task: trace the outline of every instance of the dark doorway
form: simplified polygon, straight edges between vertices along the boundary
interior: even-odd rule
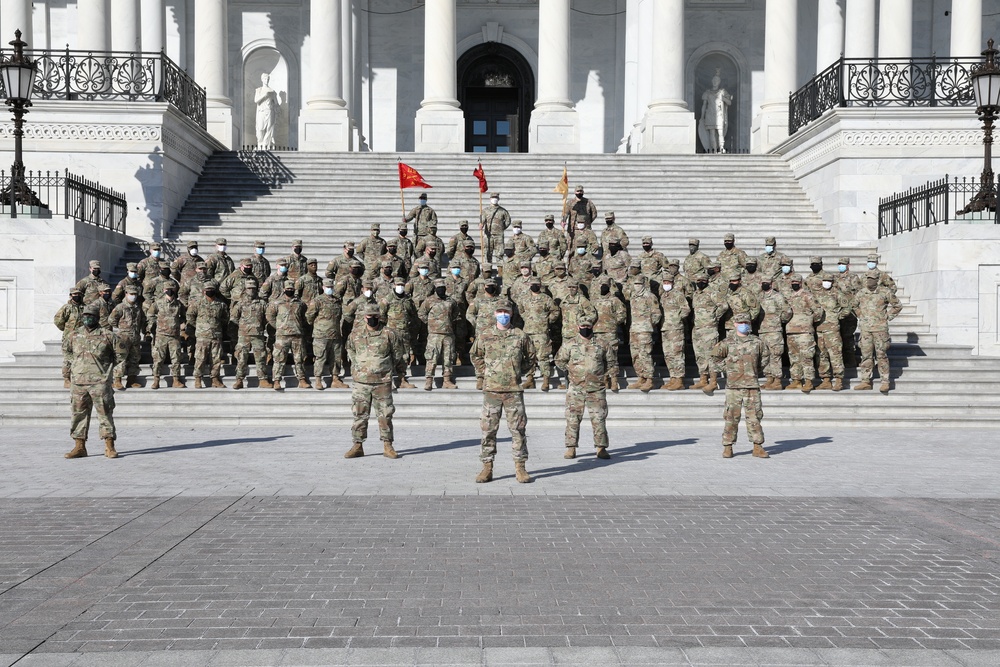
[[[527,152],[528,124],[534,101],[534,76],[527,62],[516,50],[495,42],[490,42],[471,49],[462,55],[458,62],[459,100],[466,119],[466,152]]]

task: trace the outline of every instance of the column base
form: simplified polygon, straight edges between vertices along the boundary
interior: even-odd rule
[[[352,122],[347,109],[334,107],[330,108],[311,108],[307,105],[300,113],[299,122],[299,150],[317,152],[345,152],[353,150],[354,143],[353,139]]]
[[[696,150],[696,124],[694,113],[679,105],[665,105],[661,107],[652,106],[648,109],[643,122],[640,144],[637,152],[647,154],[694,154]]]
[[[418,109],[415,116],[414,151],[422,152],[460,153],[465,151],[465,120],[463,111],[456,106],[444,105],[431,105]]]
[[[753,119],[751,131],[751,152],[758,154],[767,153],[788,138],[788,103],[771,103],[761,105],[759,114]]]
[[[565,107],[554,108],[536,108],[532,111],[529,124],[529,141],[528,145],[529,153],[545,154],[574,153],[580,153],[579,118],[576,109]]]
[[[239,149],[239,141],[233,119],[232,105],[219,102],[208,101],[206,109],[206,128],[208,133],[230,150]]]

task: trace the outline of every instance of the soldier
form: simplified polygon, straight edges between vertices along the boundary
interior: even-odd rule
[[[288,264],[288,272],[287,279],[295,281],[307,272],[308,258],[302,254],[303,244],[301,239],[296,239],[292,241],[292,253],[287,256]]]
[[[527,294],[530,288],[530,282],[532,277],[531,260],[521,260],[519,263],[519,273],[509,277],[508,281],[505,281],[505,287],[507,292],[507,296],[519,310],[522,308],[522,300]]]
[[[250,280],[256,281],[257,280],[253,272],[253,260],[249,256],[240,260],[238,267],[220,283],[219,291],[222,296],[227,299],[233,304],[241,299],[244,293],[246,282]]]
[[[821,291],[823,278],[821,274],[823,273],[823,261],[821,256],[812,256],[810,259],[810,266],[811,274],[804,277],[804,285],[815,296]]]
[[[70,370],[72,362],[72,355],[68,345],[70,338],[80,323],[80,318],[84,309],[83,292],[79,287],[74,286],[69,291],[69,300],[59,308],[54,317],[54,324],[62,333],[62,343],[61,347],[63,355],[62,368],[62,376],[64,380],[64,388],[71,388]]]
[[[530,275],[527,279],[528,287],[520,301],[516,301],[517,310],[523,323],[522,330],[530,337],[536,352],[537,364],[541,377],[541,390],[547,392],[550,388],[551,368],[553,353],[551,331],[558,321],[560,311],[550,296],[542,291],[540,279]],[[536,387],[533,367],[522,386],[523,389],[532,389]],[[492,311],[485,309],[487,315]]]
[[[763,365],[764,375],[768,378],[762,389],[767,390],[783,390],[781,359],[785,349],[784,326],[792,317],[792,311],[787,301],[783,295],[772,287],[772,277],[768,276],[762,278],[760,302],[762,316],[758,328],[759,339],[767,347],[769,354],[769,361]]]
[[[511,226],[511,219],[508,211],[503,207],[499,205],[499,193],[493,191],[490,195],[490,204],[486,207],[481,215],[479,227],[485,235],[486,246],[483,255],[489,263],[499,262],[499,254],[504,245],[504,231]]]
[[[576,229],[574,230],[573,239],[569,246],[576,249],[576,254],[581,255],[588,255],[600,259],[602,251],[599,239],[592,229],[580,220],[576,221]],[[579,252],[579,246],[576,242],[583,240],[585,251],[582,253]]]
[[[493,475],[493,464],[497,449],[496,438],[502,413],[506,411],[508,424],[512,437],[512,452],[515,465],[515,475],[518,483],[527,483],[533,481],[526,470],[525,463],[528,458],[526,434],[527,417],[525,412],[521,377],[535,367],[537,361],[534,347],[529,336],[512,325],[513,307],[508,301],[500,301],[494,308],[495,326],[488,328],[475,342],[470,353],[475,363],[484,368],[483,406],[481,416],[482,437],[480,458],[484,466],[476,478],[477,483],[491,482]]]
[[[76,288],[80,290],[83,295],[83,302],[85,306],[99,297],[98,285],[104,281],[101,278],[101,264],[99,260],[90,260],[89,265],[89,274],[76,283]]]
[[[503,254],[500,261],[499,272],[503,282],[502,290],[505,292],[509,290],[510,284],[518,275],[521,261],[515,255],[515,247],[513,239],[507,239],[503,245]]]
[[[779,272],[773,281],[773,287],[784,294],[787,298],[791,292],[791,279],[793,275],[797,275],[794,271],[794,261],[790,258],[786,256],[780,260]]]
[[[850,308],[850,298],[834,287],[834,276],[826,271],[819,273],[820,283],[818,289],[812,295],[824,312],[823,319],[816,325],[819,375],[822,381],[816,389],[839,391],[843,389],[844,367],[842,355],[842,341],[840,335],[840,321]]]
[[[549,249],[551,257],[555,260],[564,259],[568,248],[565,232],[560,229],[555,229],[555,215],[548,214],[544,216],[544,225],[545,229],[540,233],[537,239],[540,253],[543,242],[546,243]]]
[[[398,255],[398,243],[396,239],[389,239],[386,243],[386,253],[380,259],[381,262],[389,262],[392,270],[392,277],[406,277],[409,270],[403,258]]]
[[[268,303],[259,297],[259,289],[255,278],[251,278],[246,281],[244,297],[233,303],[229,320],[237,327],[237,339],[234,355],[236,359],[235,380],[232,389],[237,390],[244,388],[244,379],[248,373],[249,358],[251,351],[254,356],[259,388],[272,388],[272,384],[268,378],[267,365],[267,323],[266,314]]]
[[[159,273],[159,262],[163,259],[162,246],[159,242],[152,242],[149,244],[148,255],[137,264],[138,276],[140,280],[144,283],[150,274],[155,275]]]
[[[396,238],[397,246],[397,254],[404,260],[405,269],[408,274],[411,269],[412,264],[416,257],[415,249],[413,241],[408,238],[408,228],[406,222],[401,222],[398,226],[398,234]]]
[[[470,304],[482,295],[487,280],[493,279],[496,283],[498,290],[500,282],[496,276],[493,267],[488,264],[482,267],[479,277],[472,281],[467,288],[466,297],[466,302]]]
[[[569,286],[570,278],[567,276],[566,265],[563,261],[557,261],[553,268],[554,276],[546,286],[549,292],[555,301],[556,305],[560,305],[561,301],[569,295]]]
[[[889,322],[897,316],[901,310],[901,304],[891,289],[881,283],[884,273],[872,268],[865,273],[865,286],[856,295],[851,305],[852,310],[857,317],[861,333],[860,340],[862,358],[859,368],[859,383],[854,390],[872,390],[873,365],[877,362],[879,375],[881,380],[880,390],[884,395],[890,391],[890,369],[887,353],[890,343]]]
[[[744,267],[745,273],[742,280],[742,284],[747,288],[759,299],[761,292],[761,287],[762,277],[758,270],[758,261],[756,257],[748,256]]]
[[[602,262],[603,271],[613,278],[618,285],[623,284],[626,280],[628,270],[634,260],[625,249],[621,247],[617,240],[611,240],[605,250]],[[641,268],[641,261],[637,265]]]
[[[151,270],[147,270],[146,278],[143,284],[142,299],[146,306],[162,296],[163,288],[167,283],[175,284],[171,276],[170,265],[165,261],[159,261],[159,273],[155,274]]]
[[[585,410],[590,412],[596,457],[600,459],[609,459],[608,447],[609,441],[606,426],[608,407],[606,396],[606,380],[609,368],[612,364],[612,352],[611,347],[594,337],[594,319],[584,316],[578,321],[578,335],[562,346],[555,361],[556,365],[567,374],[568,382],[566,405],[565,459],[574,459],[579,441],[580,424]]]
[[[98,284],[99,297],[91,303],[99,305],[99,325],[103,328],[111,329],[108,319],[114,306],[111,297],[112,290],[111,286],[104,282]]]
[[[297,279],[296,284],[296,296],[308,307],[312,300],[323,292],[323,279],[318,276],[318,262],[316,258],[310,258],[306,264],[306,272]]]
[[[735,335],[735,322],[732,314],[744,312],[748,313],[754,321],[760,314],[760,306],[758,298],[747,288],[742,285],[742,272],[738,269],[731,269],[728,278],[728,289],[720,293],[721,300],[725,301],[728,306],[728,310],[723,316],[722,320],[728,337]]]
[[[266,314],[267,321],[275,330],[275,341],[273,351],[272,383],[274,389],[279,390],[286,366],[288,354],[292,354],[295,375],[298,380],[298,389],[312,389],[305,372],[303,338],[305,331],[305,304],[295,296],[296,289],[294,281],[286,280],[283,287],[283,296],[270,302],[267,307]]]
[[[181,352],[181,337],[185,330],[186,314],[187,308],[179,301],[176,285],[166,285],[162,298],[151,305],[148,312],[147,323],[155,337],[152,347],[153,373],[152,389],[159,389],[161,377],[165,361],[169,359],[171,364],[170,368],[173,379],[172,388],[187,388],[182,379]]]
[[[716,261],[720,264],[723,274],[728,275],[734,271],[742,272],[745,267],[748,257],[743,250],[736,247],[734,234],[728,232],[724,237],[724,248],[717,257]],[[755,317],[752,313],[750,317]]]
[[[395,384],[396,388],[416,388],[408,380],[410,373],[410,366],[415,363],[415,356],[413,352],[411,340],[411,333],[418,319],[417,310],[411,297],[407,292],[405,279],[401,277],[396,277],[393,289],[389,295],[383,297],[379,305],[386,318],[386,327],[394,332],[399,342],[401,353],[398,366],[395,372],[396,377]]]
[[[449,264],[454,261],[457,255],[463,254],[466,241],[475,241],[467,234],[469,226],[468,220],[459,220],[459,232],[451,237],[447,245],[445,254],[449,262]]]
[[[609,245],[616,240],[619,246],[622,250],[627,250],[629,243],[629,239],[627,234],[624,229],[616,224],[615,213],[610,211],[605,213],[604,217],[606,225],[606,229],[602,231],[600,238],[601,245],[605,254],[609,252]]]
[[[361,294],[344,305],[343,321],[349,332],[363,327],[364,323],[362,313],[366,304],[378,304],[378,298],[374,291],[373,282],[366,277],[362,282]]]
[[[429,224],[427,233],[420,238],[416,243],[414,252],[418,255],[427,254],[427,248],[433,248],[433,252],[430,256],[436,258],[439,264],[443,264],[445,256],[445,245],[442,239],[437,236],[438,226],[436,222]]]
[[[380,299],[391,294],[395,281],[395,276],[393,272],[393,265],[391,261],[382,261],[380,273],[371,281],[373,290],[376,297]]]
[[[430,265],[426,257],[414,263],[413,270],[416,274],[408,284],[415,307],[419,310],[424,301],[435,292],[434,279],[430,277]],[[414,325],[411,343],[418,363],[425,363],[425,353],[427,341],[427,325],[418,318]]]
[[[433,208],[427,205],[428,196],[426,192],[421,192],[418,198],[419,204],[403,217],[402,222],[407,223],[413,220],[413,229],[415,238],[418,241],[423,237],[430,233],[430,224],[437,224],[438,220],[436,213]]]
[[[758,270],[761,274],[762,278],[776,278],[781,270],[782,261],[789,258],[785,255],[777,251],[777,245],[775,236],[770,236],[765,239],[764,253],[758,256]]]
[[[582,224],[584,229],[591,229],[592,223],[597,219],[598,213],[596,206],[590,199],[585,196],[583,185],[577,185],[574,192],[575,198],[570,204],[564,217],[564,227],[568,226],[569,229],[575,229],[578,234],[580,229],[579,225]]]
[[[665,275],[662,280],[659,300],[663,316],[660,326],[662,351],[670,380],[661,386],[661,390],[684,390],[685,358],[684,354],[686,321],[691,312],[690,304],[682,292],[674,289],[672,276]]]
[[[571,279],[566,284],[566,295],[558,302],[561,318],[561,341],[568,341],[577,334],[579,316],[587,315],[596,320],[597,314],[595,309],[589,300],[580,293],[578,282]],[[560,380],[559,389],[566,389],[566,384]]]
[[[803,288],[803,280],[801,275],[796,273],[789,277],[790,292],[785,295],[793,314],[785,327],[790,367],[790,383],[787,389],[799,389],[808,394],[813,388],[814,373],[813,360],[816,351],[815,332],[815,325],[823,319],[823,310],[816,302],[809,291]]]
[[[418,317],[427,327],[425,390],[432,391],[436,366],[439,360],[442,366],[442,386],[446,389],[456,389],[458,385],[454,384],[453,366],[455,359],[455,326],[461,316],[459,305],[447,295],[447,287],[444,279],[439,278],[434,280],[435,292],[424,300],[418,311]]]
[[[577,279],[580,274],[589,271],[591,257],[588,253],[587,248],[587,239],[577,235],[573,243],[574,251],[567,262],[567,270],[570,277]]]
[[[699,381],[692,385],[692,389],[701,389],[710,396],[717,388],[718,366],[712,357],[712,350],[719,339],[718,322],[728,308],[728,304],[719,301],[713,290],[709,289],[708,274],[702,271],[694,275],[696,290],[691,300],[693,316],[692,344],[699,373]]]
[[[373,405],[377,416],[385,457],[392,459],[399,458],[393,446],[394,440],[392,422],[394,411],[392,395],[392,374],[399,366],[403,353],[395,333],[384,326],[382,315],[377,305],[368,304],[361,313],[365,325],[351,333],[347,341],[347,352],[351,363],[353,380],[352,397],[352,411],[354,418],[352,429],[352,448],[345,454],[345,458],[364,457],[363,444],[367,436],[369,418]]]
[[[334,291],[335,295],[345,304],[349,303],[360,295],[362,291],[362,278],[364,271],[364,267],[361,261],[354,257],[351,260],[348,271],[336,279]]]
[[[289,269],[287,258],[281,258],[277,261],[275,270],[264,282],[260,287],[259,291],[260,297],[267,301],[271,301],[278,298],[282,295],[284,282],[287,278]]]
[[[111,378],[116,359],[115,351],[117,344],[115,334],[99,326],[100,311],[98,304],[89,304],[83,311],[81,317],[82,326],[76,329],[68,339],[67,346],[72,362],[70,373],[72,382],[71,403],[72,408],[71,435],[75,443],[74,448],[63,456],[68,459],[87,457],[86,442],[88,435],[92,410],[95,406],[100,426],[99,435],[105,442],[105,457],[117,458],[118,454],[115,447],[116,433],[113,415],[115,403],[111,386]]]
[[[428,270],[428,274],[430,278],[435,279],[441,277],[441,264],[440,259],[437,254],[439,249],[436,244],[426,244],[423,248],[412,268],[408,277],[411,279],[415,278],[419,273],[418,264],[423,263]]]
[[[880,257],[877,253],[870,253],[867,257],[867,264],[868,272],[877,271],[879,275],[879,286],[887,288],[891,292],[893,296],[896,296],[897,290],[897,286],[893,278],[886,271],[882,271],[877,268]],[[866,272],[866,279],[868,274]]]
[[[735,336],[717,343],[712,350],[713,358],[724,366],[727,382],[723,437],[723,458],[732,458],[741,412],[746,416],[748,435],[753,444],[753,457],[770,458],[763,446],[764,437],[760,422],[763,417],[763,412],[758,378],[762,367],[767,366],[770,360],[767,346],[751,333],[751,316],[746,313],[739,313],[733,318],[738,322]]]
[[[137,288],[137,300],[140,306],[142,305],[142,284],[138,277],[137,263],[129,262],[127,266],[126,276],[117,284],[112,293],[112,301],[116,304],[122,303],[125,299],[126,293],[126,288],[131,285]]]
[[[696,238],[689,238],[688,244],[689,252],[689,256],[683,260],[683,269],[684,273],[688,278],[692,278],[702,271],[708,273],[708,269],[711,264],[710,258],[704,253],[699,250],[700,246],[700,240]]]
[[[481,270],[480,263],[474,256],[475,250],[475,242],[471,239],[463,241],[463,245],[458,253],[448,264],[460,267],[462,275],[471,282],[479,278]]]
[[[172,276],[179,285],[183,285],[193,277],[196,269],[196,263],[205,261],[199,254],[199,245],[197,241],[188,241],[186,245],[187,247],[187,256],[183,255],[177,258],[171,265]]]
[[[329,366],[331,374],[330,388],[344,389],[348,387],[341,379],[343,368],[343,354],[344,348],[342,332],[342,301],[334,292],[335,280],[326,277],[323,281],[323,293],[312,300],[306,311],[306,321],[312,328],[312,339],[314,359],[315,390],[325,389],[323,378]]]
[[[386,247],[385,242],[380,236],[380,223],[373,223],[370,227],[370,235],[357,243],[355,247],[356,255],[359,256],[365,267],[365,275],[372,278],[376,275],[379,269],[380,262],[380,258],[385,252]]]
[[[654,284],[662,282],[663,277],[667,272],[668,264],[669,260],[660,252],[653,249],[653,240],[651,236],[644,236],[641,240],[642,252],[635,257],[639,262],[641,274],[645,276]]]
[[[552,255],[550,248],[549,242],[545,240],[540,240],[538,246],[538,256],[532,266],[532,271],[540,280],[544,287],[554,275],[554,267],[557,260]]]
[[[673,279],[674,289],[680,291],[690,300],[696,290],[693,277],[686,276],[680,273],[680,261],[676,259],[668,259],[666,271],[664,275],[670,275]]]
[[[232,259],[226,252],[228,246],[226,238],[219,237],[215,240],[216,248],[216,252],[209,256],[206,261],[206,278],[220,284],[236,267]]]
[[[627,311],[624,304],[614,291],[612,278],[605,275],[596,278],[592,285],[592,298],[591,302],[597,315],[593,326],[595,342],[608,347],[611,353],[611,357],[607,367],[606,386],[614,392],[619,391],[619,381],[620,369],[618,361],[619,341],[619,328],[625,324],[627,317]]]
[[[218,284],[214,280],[204,283],[204,298],[187,308],[187,326],[195,332],[196,341],[193,371],[195,388],[202,388],[202,377],[205,364],[210,363],[211,386],[217,388],[225,388],[221,378],[221,372],[223,359],[222,342],[228,324],[229,314],[228,308],[218,293]],[[189,333],[183,332],[182,338],[187,338]]]
[[[533,238],[528,234],[523,231],[523,222],[515,219],[512,223],[512,238],[514,242],[515,256],[523,261],[527,260],[530,263],[537,253],[537,246]]]
[[[186,313],[203,300],[205,284],[210,281],[207,276],[205,262],[197,262],[194,276],[184,285],[179,288],[178,296],[185,308]],[[193,360],[198,338],[192,332],[185,332],[181,337],[181,344],[186,356],[186,360],[189,364]],[[147,315],[147,320],[152,320],[151,316]]]
[[[499,284],[492,278],[488,277],[484,279],[483,290],[471,301],[465,317],[473,330],[474,340],[478,339],[487,328],[492,327],[495,321],[494,314],[494,307],[504,298],[500,296]],[[484,379],[484,370],[482,366],[476,363],[476,358],[472,359],[477,381],[476,390],[482,390]]]
[[[631,283],[630,310],[631,321],[630,332],[630,348],[633,361],[633,367],[637,375],[636,381],[629,385],[628,389],[638,389],[644,392],[652,391],[655,372],[652,357],[653,334],[662,323],[662,312],[656,296],[648,289],[645,278],[638,276],[633,278]]]
[[[254,243],[254,253],[251,258],[252,268],[252,272],[259,285],[264,282],[271,273],[271,266],[270,262],[265,256],[266,242],[262,240],[256,240]]]
[[[138,302],[139,290],[133,284],[125,288],[126,293],[124,301],[114,306],[108,318],[109,324],[116,336],[116,347],[115,352],[118,362],[114,369],[114,390],[125,390],[121,379],[127,376],[127,385],[132,388],[142,387],[138,380],[140,356],[140,346],[143,334],[146,329],[146,319]]]
[[[338,256],[329,262],[326,268],[325,277],[337,280],[349,272],[351,263],[354,261],[355,251],[355,245],[353,241],[348,241],[343,244],[342,255]]]
[[[455,355],[457,360],[467,356],[470,334],[466,327],[465,317],[468,306],[466,299],[466,294],[469,284],[468,279],[463,276],[461,267],[457,265],[449,268],[448,277],[445,278],[446,294],[458,306],[459,316],[454,325]]]
[[[845,256],[838,259],[838,272],[835,277],[835,286],[846,295],[848,304],[852,303],[856,295],[864,286],[864,280],[860,275],[850,271],[850,258]],[[845,367],[857,367],[857,361],[855,337],[858,322],[857,318],[849,308],[847,313],[841,320],[841,336],[843,344],[843,356]]]

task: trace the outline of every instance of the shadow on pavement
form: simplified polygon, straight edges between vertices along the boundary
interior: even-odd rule
[[[652,456],[656,450],[685,445],[693,445],[699,441],[695,438],[688,438],[677,440],[640,442],[630,446],[619,448],[608,448],[612,458],[605,460],[597,459],[592,448],[588,453],[584,448],[578,448],[578,458],[567,462],[564,466],[552,467],[534,471],[529,468],[529,473],[536,479],[552,477],[615,464],[625,462],[646,460]]]
[[[468,448],[473,447],[477,447],[481,444],[479,439],[468,439],[445,443],[412,448],[405,448],[399,450],[400,455],[414,455]],[[498,445],[503,440],[498,437]],[[505,440],[510,441],[510,437]]]
[[[825,436],[807,439],[796,439],[775,441],[773,445],[769,446],[765,443],[764,448],[771,454],[782,454],[813,445],[830,443],[833,441],[831,437]]]
[[[125,450],[119,452],[122,458],[129,456],[151,454],[206,448],[231,445],[272,442],[281,439],[294,437],[290,434],[270,437],[224,439],[211,440],[198,443],[190,443],[132,450]]]

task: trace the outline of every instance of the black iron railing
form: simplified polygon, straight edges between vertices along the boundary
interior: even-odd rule
[[[39,172],[29,171],[25,172],[25,183],[38,197],[52,214],[80,220],[111,231],[124,234],[126,230],[127,203],[123,194],[94,182],[72,174],[67,171],[61,172]],[[8,188],[10,180],[10,174],[4,170],[0,170],[0,190]],[[18,203],[17,210],[18,216],[26,216],[32,213],[29,207]]]
[[[981,64],[981,59],[972,57],[952,59],[925,58],[903,59],[839,59],[789,96],[789,134],[794,133],[829,110],[838,107],[910,106],[975,106],[971,83],[971,71],[974,66]]]
[[[200,126],[206,129],[206,91],[163,53],[94,52],[67,50],[60,51],[25,50],[25,55],[37,62],[38,72],[33,99],[52,100],[113,100],[167,102]],[[10,57],[10,49],[0,49],[0,57]],[[0,99],[6,99],[6,92],[0,81]]]
[[[979,191],[981,183],[977,178],[956,178],[949,182],[947,175],[943,178],[879,200],[879,238],[930,226],[952,222],[981,222],[1000,224],[1000,216],[997,211],[986,210],[981,213],[958,216],[956,210],[962,208]]]

